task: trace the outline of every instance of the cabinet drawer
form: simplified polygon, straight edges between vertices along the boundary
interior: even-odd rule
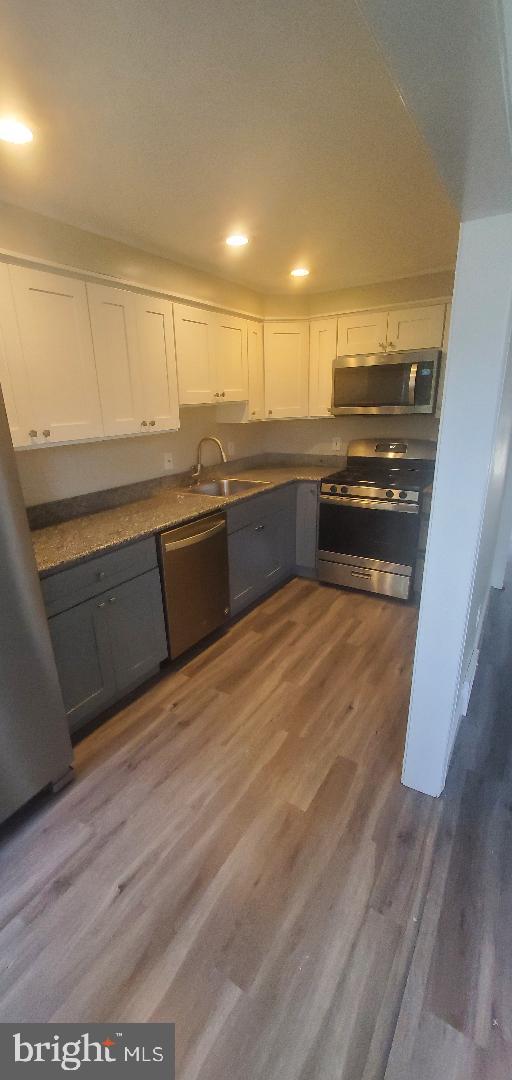
[[[48,616],[52,616],[157,566],[156,542],[153,536],[143,540],[86,561],[74,567],[61,571],[41,580],[41,586]]]
[[[227,510],[227,524],[228,534],[252,524],[257,523],[263,518],[281,511],[294,511],[296,498],[296,487],[294,483],[286,487],[261,494],[253,496]]]

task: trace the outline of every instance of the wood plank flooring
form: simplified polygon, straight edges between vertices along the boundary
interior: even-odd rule
[[[176,1020],[178,1080],[487,1080],[510,1080],[512,1073],[512,861],[510,853],[512,751],[511,686],[512,603],[508,592],[494,595],[470,715],[463,727],[445,796],[437,801],[402,788],[399,781],[416,622],[414,607],[295,579],[87,737],[76,749],[77,782],[55,799],[48,799],[2,830],[0,852],[0,1021]]]

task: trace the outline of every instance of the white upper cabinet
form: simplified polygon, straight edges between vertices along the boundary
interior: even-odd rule
[[[218,314],[212,316],[215,328],[215,376],[216,386],[213,396],[227,402],[248,401],[247,325],[246,321],[237,317]]]
[[[139,373],[143,418],[151,431],[175,430],[179,428],[179,407],[172,305],[171,301],[138,294],[133,297],[136,307],[140,368]]]
[[[264,419],[265,411],[264,382],[263,332],[262,323],[249,322],[247,328],[248,374],[249,397],[248,402],[248,419],[254,421]]]
[[[309,412],[312,417],[319,417],[331,415],[330,410],[332,394],[333,366],[336,356],[337,332],[337,319],[333,318],[322,318],[311,320],[310,325],[309,352]]]
[[[24,367],[8,268],[6,264],[0,264],[0,381],[12,439],[14,446],[26,446],[37,442],[37,436],[30,436],[32,420],[26,375]]]
[[[360,312],[355,314],[343,315],[338,318],[337,355],[347,355],[383,352],[386,346],[388,312]]]
[[[387,345],[389,350],[409,350],[434,347],[440,348],[442,344],[445,313],[445,304],[412,308],[407,308],[388,312]]]
[[[88,284],[87,288],[94,348],[99,384],[105,435],[126,435],[141,432],[142,412],[141,388],[138,375],[137,326],[133,294],[128,291],[102,285]]]
[[[308,416],[308,323],[304,321],[293,322],[270,323],[265,325],[264,342],[265,398],[265,416],[270,419],[304,417]]]
[[[180,404],[210,404],[217,400],[214,396],[216,392],[214,338],[215,327],[212,314],[202,309],[180,304],[174,304],[174,318],[179,394]]]
[[[55,274],[13,266],[10,272],[23,356],[30,393],[32,428],[38,432],[37,439],[44,444],[101,437],[104,433],[90,327],[85,284],[78,280]]]
[[[179,427],[179,413],[172,313],[171,301],[112,287],[92,284],[87,286],[94,346],[106,435],[124,435],[175,429]]]

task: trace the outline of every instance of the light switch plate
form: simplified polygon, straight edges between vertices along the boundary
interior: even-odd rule
[[[340,437],[335,437],[332,441],[332,446],[333,450],[337,452],[341,452],[343,448],[343,441]]]

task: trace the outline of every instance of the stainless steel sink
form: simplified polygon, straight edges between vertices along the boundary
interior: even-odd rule
[[[192,493],[198,493],[207,495],[224,497],[258,487],[269,486],[266,482],[251,480],[244,480],[232,478],[220,478],[209,481],[201,482],[191,485],[187,490]]]

